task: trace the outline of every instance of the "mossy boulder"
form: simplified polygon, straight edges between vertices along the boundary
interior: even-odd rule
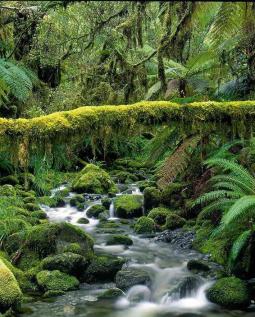
[[[65,201],[63,197],[59,195],[56,195],[52,197],[50,196],[45,196],[39,197],[38,201],[42,204],[48,206],[52,208],[63,207],[65,205]]]
[[[71,197],[70,201],[70,205],[73,206],[80,207],[81,203],[84,207],[85,199],[83,196],[84,195],[78,194],[76,195],[72,197]]]
[[[89,222],[89,220],[87,218],[83,217],[81,219],[80,217],[77,221],[78,224],[88,224]]]
[[[35,203],[26,203],[24,206],[24,208],[28,210],[29,211],[35,211],[40,209],[39,205]]]
[[[64,252],[66,253],[59,254],[52,256],[46,257],[46,258],[42,260],[41,265],[44,270],[58,270],[65,273],[72,275],[77,276],[77,277],[83,273],[88,265],[88,260],[86,259],[82,256],[81,255],[69,252]]]
[[[102,213],[106,211],[106,210],[104,206],[100,205],[94,205],[92,206],[88,209],[86,215],[88,216],[86,217],[93,218],[91,217],[95,218],[98,218],[101,212]]]
[[[185,195],[183,191],[184,185],[181,183],[171,183],[164,188],[161,193],[161,202],[165,205],[175,209],[179,207],[182,202]]]
[[[38,211],[34,211],[30,213],[30,216],[33,217],[40,219],[47,219],[47,213],[45,213],[45,212],[41,210],[36,210]]]
[[[77,278],[73,276],[71,276],[58,270],[51,271],[43,270],[45,271],[40,271],[36,276],[36,280],[40,288],[44,291],[68,291],[78,289],[79,285],[79,282]]]
[[[142,196],[140,195],[122,195],[118,197],[117,197],[115,201],[115,211],[117,216],[121,218],[130,218],[142,216]]]
[[[188,270],[196,272],[205,272],[210,271],[210,268],[208,264],[205,261],[193,259],[188,261],[187,266]]]
[[[141,180],[143,181],[139,181],[136,183],[140,190],[143,191],[144,191],[145,188],[150,187],[155,187],[156,183],[155,181],[149,180]]]
[[[25,197],[24,196],[23,201],[25,204],[30,203],[35,203],[36,201],[36,197],[34,196],[27,196],[29,197]]]
[[[99,167],[93,164],[89,164],[84,167],[82,171],[78,173],[77,177],[74,180],[72,186],[72,190],[79,193],[88,192],[86,193],[106,194],[110,192],[117,192],[117,188],[113,181],[108,173]]]
[[[161,201],[161,194],[160,190],[155,187],[148,187],[144,189],[144,207],[146,212],[151,209],[156,207],[159,206],[159,205]]]
[[[69,252],[82,255],[83,253],[83,251],[79,243],[71,243],[67,245],[63,248],[63,252]]]
[[[126,268],[119,271],[116,275],[116,280],[115,278],[116,286],[116,287],[121,289],[121,290],[125,291],[131,287],[138,284],[141,285],[151,286],[151,279],[149,273],[141,269],[135,268]]]
[[[20,302],[22,297],[22,293],[15,277],[11,271],[4,263],[0,258],[0,311],[3,312],[10,308],[10,307],[14,307],[17,306]]]
[[[171,210],[167,209],[169,208],[160,207],[156,207],[158,208],[154,208],[149,212],[148,217],[154,220],[154,222],[158,225],[164,225],[166,221],[166,219],[169,214],[171,214]]]
[[[115,299],[119,297],[124,296],[125,294],[121,289],[117,288],[113,288],[109,289],[105,291],[97,297],[100,299]]]
[[[36,225],[29,230],[29,234],[24,236],[24,234],[18,233],[12,236],[6,244],[5,247],[8,253],[12,255],[20,249],[20,245],[23,245],[22,251],[17,264],[21,269],[28,269],[39,264],[41,259],[56,253],[62,253],[67,245],[74,243],[78,243],[82,250],[82,254],[86,259],[90,259],[93,255],[93,239],[81,229],[68,223],[56,223],[54,224],[46,223],[44,224]]]
[[[134,174],[126,171],[118,171],[113,174],[117,179],[120,183],[128,183],[126,184],[138,181],[139,178]]]
[[[250,304],[249,291],[248,287],[246,282],[238,278],[234,277],[227,277],[218,280],[214,285],[207,290],[206,294],[208,299],[212,302],[221,306],[231,309],[244,309]]]
[[[155,224],[154,220],[148,217],[144,216],[141,216],[136,222],[134,228],[135,232],[139,234],[150,234],[154,232],[155,232]]]
[[[101,200],[102,206],[103,206],[108,210],[109,209],[112,202],[113,201],[109,198],[104,198],[102,199]]]
[[[129,236],[125,235],[114,235],[110,236],[107,240],[106,245],[116,245],[120,244],[128,246],[132,245],[133,243],[132,239]]]
[[[109,256],[95,256],[92,260],[86,271],[85,276],[85,281],[88,282],[108,281],[112,281],[114,278],[116,274],[122,267],[125,262],[124,258]]]
[[[186,221],[186,220],[175,213],[169,213],[171,214],[167,215],[165,225],[165,229],[173,230],[179,228],[183,227],[185,225]]]

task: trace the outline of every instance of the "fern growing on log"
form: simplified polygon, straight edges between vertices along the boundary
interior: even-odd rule
[[[169,183],[173,182],[179,174],[185,170],[188,164],[191,154],[194,150],[199,142],[201,137],[197,135],[193,136],[185,139],[177,148],[166,160],[159,172],[160,177],[157,183],[158,187],[162,188],[166,187]]]

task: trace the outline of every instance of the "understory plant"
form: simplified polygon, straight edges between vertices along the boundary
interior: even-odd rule
[[[221,234],[232,228],[236,228],[237,232],[237,238],[229,237],[230,241],[233,238],[231,249],[228,255],[228,264],[230,269],[234,267],[240,255],[249,244],[252,243],[254,230],[253,220],[255,213],[255,177],[245,168],[236,162],[221,158],[214,158],[206,161],[207,168],[214,168],[215,175],[210,180],[212,190],[202,195],[194,201],[194,205],[202,205],[203,208],[199,216],[202,219],[201,215],[217,213],[221,213],[221,219],[219,223],[213,231],[210,239],[216,239]],[[247,271],[248,269],[249,263],[247,263]]]

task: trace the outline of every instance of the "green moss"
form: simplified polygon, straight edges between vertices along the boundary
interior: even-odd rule
[[[114,245],[121,244],[126,245],[128,246],[133,244],[133,242],[131,238],[125,235],[112,235],[114,236],[110,236],[107,240],[106,244],[109,245]]]
[[[113,181],[111,179],[108,173],[99,167],[95,165],[91,164],[88,164],[88,165],[84,167],[82,171],[78,173],[77,177],[74,180],[72,185],[72,189],[77,192],[81,193],[83,192],[101,194],[105,194],[111,192],[117,192],[117,188]]]
[[[106,211],[105,207],[101,205],[94,205],[90,207],[87,212],[87,216],[90,218],[95,217],[93,218],[98,218],[99,215],[105,211]]]
[[[142,215],[142,196],[138,195],[122,195],[118,197],[117,197],[115,201],[115,205],[117,217],[126,218],[138,217]]]
[[[84,199],[83,195],[77,195],[73,196],[70,200],[70,205],[72,206],[76,206],[82,204],[86,203],[85,202],[85,197]]]
[[[156,183],[155,181],[149,180],[141,180],[143,181],[139,181],[136,183],[138,187],[139,187],[141,191],[144,191],[145,188],[150,187],[155,187]]]
[[[112,201],[110,198],[105,198],[101,199],[101,202],[103,206],[107,209],[109,209]]]
[[[33,196],[28,196],[30,197],[25,197],[24,196],[23,201],[25,204],[30,203],[35,203],[36,202],[36,198]]]
[[[38,202],[41,204],[48,206],[52,208],[60,207],[65,205],[65,203],[64,199],[60,196],[57,195],[53,197],[47,196],[43,196],[38,198]]]
[[[158,206],[160,204],[161,200],[161,191],[154,187],[148,187],[144,189],[144,206],[146,211],[147,211],[153,208]]]
[[[242,309],[247,307],[250,303],[249,292],[246,282],[235,277],[227,277],[218,280],[214,285],[207,290],[207,298],[212,302],[227,308],[234,309]]]
[[[79,218],[77,221],[78,224],[88,224],[89,222],[90,221],[86,218],[82,217],[83,218]]]
[[[61,290],[48,290],[50,291],[46,291],[43,295],[44,298],[50,298],[60,296],[65,294],[65,291]]]
[[[88,282],[97,281],[112,281],[116,274],[121,268],[125,261],[124,259],[118,257],[106,256],[95,256],[92,260],[86,271],[85,281],[90,281]]]
[[[121,183],[130,183],[138,181],[138,177],[132,173],[125,171],[115,171],[115,172],[111,174],[118,179],[117,180]]]
[[[47,257],[43,259],[41,263],[41,267],[45,270],[58,270],[65,273],[72,275],[79,276],[86,268],[88,264],[88,261],[82,256],[81,255],[69,252],[65,252],[65,253]]]
[[[76,277],[68,275],[68,274],[56,270],[52,271],[42,271],[37,274],[36,277],[37,282],[40,287],[45,291],[68,291],[77,289],[79,286],[79,282]]]
[[[18,303],[20,303],[22,297],[22,293],[18,284],[18,283],[13,274],[8,267],[4,264],[3,260],[0,259],[0,311],[4,311],[11,307],[15,307]]]
[[[183,227],[186,221],[185,219],[174,213],[170,213],[166,218],[165,228],[171,230],[172,230]]]
[[[154,220],[156,224],[160,225],[164,225],[166,221],[167,216],[172,213],[168,208],[158,207],[159,208],[154,208],[149,212],[148,217]]]
[[[67,245],[66,245],[63,250],[63,252],[71,252],[76,254],[80,254],[80,256],[83,252],[83,251],[80,245],[78,244],[80,243],[71,243]]]
[[[115,299],[121,296],[123,296],[126,294],[123,291],[118,288],[111,288],[113,289],[109,289],[105,291],[97,297],[100,299]]]
[[[9,196],[7,197],[11,196],[14,197],[16,196],[16,192],[15,188],[11,185],[5,184],[7,185],[0,186],[0,196]]]
[[[135,225],[134,229],[136,233],[141,234],[150,234],[154,232],[155,230],[155,223],[153,219],[143,216],[139,218],[135,224]]]
[[[47,214],[43,211],[39,210],[38,211],[34,211],[30,213],[31,217],[34,217],[40,219],[45,219],[47,218]]]

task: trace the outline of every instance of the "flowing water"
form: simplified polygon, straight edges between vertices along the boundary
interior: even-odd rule
[[[94,284],[82,284],[79,290],[67,293],[63,296],[48,300],[41,300],[25,305],[31,311],[21,316],[42,317],[68,316],[85,317],[169,317],[173,316],[186,317],[226,317],[235,316],[250,317],[255,316],[255,312],[226,311],[207,301],[205,294],[206,289],[213,283],[211,280],[196,276],[186,269],[186,264],[189,259],[201,257],[195,250],[184,250],[168,243],[156,241],[152,238],[143,238],[133,233],[128,224],[121,224],[119,219],[114,216],[114,200],[109,209],[110,220],[120,224],[116,232],[129,234],[133,241],[133,245],[128,248],[122,245],[106,246],[105,241],[110,234],[97,227],[99,221],[95,219],[90,219],[88,224],[77,224],[78,219],[85,216],[90,206],[101,203],[101,198],[96,195],[90,195],[91,204],[82,212],[68,204],[64,207],[58,208],[51,208],[44,206],[50,221],[67,221],[82,228],[93,236],[95,241],[94,248],[97,254],[108,254],[125,257],[127,261],[125,266],[139,268],[149,273],[152,281],[150,287],[143,285],[134,285],[121,298],[109,300],[98,299],[98,295],[110,288],[115,287],[114,283]],[[130,185],[128,189],[119,194],[143,195],[135,185]]]

